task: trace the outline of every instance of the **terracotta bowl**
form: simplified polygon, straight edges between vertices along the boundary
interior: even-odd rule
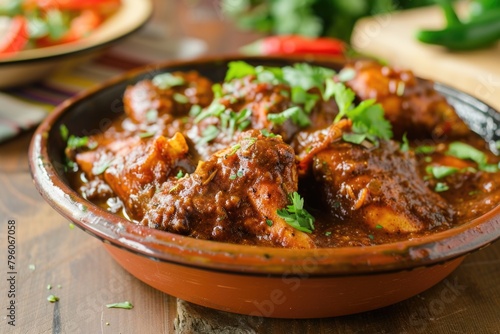
[[[147,284],[166,293],[191,302],[220,310],[263,317],[294,318],[314,318],[346,315],[370,310],[393,304],[413,296],[435,285],[456,269],[466,255],[495,241],[500,235],[500,206],[479,218],[446,231],[406,241],[369,247],[296,250],[237,245],[195,239],[138,226],[87,201],[71,188],[64,172],[64,144],[59,133],[60,124],[65,124],[74,135],[87,135],[101,131],[107,127],[112,119],[123,112],[122,95],[126,86],[162,72],[194,69],[214,80],[223,80],[228,61],[238,59],[226,57],[156,65],[132,72],[65,102],[43,122],[34,135],[29,153],[31,171],[37,188],[50,205],[85,231],[101,239],[112,257],[130,273]],[[444,93],[456,107],[458,112],[471,124],[471,128],[488,140],[494,139],[494,131],[490,125],[500,125],[499,117],[496,112],[475,98],[437,83],[436,88]],[[294,59],[262,58],[244,58],[250,63],[268,65],[286,65],[293,63]],[[340,63],[333,61],[320,61],[320,65],[338,68]]]

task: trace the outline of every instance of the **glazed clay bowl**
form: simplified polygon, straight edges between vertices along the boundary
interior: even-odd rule
[[[147,284],[170,295],[201,305],[220,310],[262,317],[293,318],[314,318],[346,315],[370,310],[393,304],[413,296],[435,285],[457,268],[466,255],[495,241],[500,236],[500,206],[477,219],[443,232],[410,240],[375,246],[365,247],[304,250],[283,249],[222,243],[191,238],[136,225],[87,201],[71,188],[64,172],[64,143],[59,133],[60,126],[64,123],[72,134],[83,136],[103,131],[116,116],[123,112],[122,95],[126,86],[162,72],[196,70],[215,81],[222,80],[225,74],[227,61],[239,59],[226,57],[155,65],[132,72],[65,102],[43,122],[34,135],[29,152],[30,167],[36,186],[44,198],[59,212],[87,232],[102,240],[106,249],[117,262],[133,275]],[[472,129],[488,140],[495,139],[491,124],[500,124],[497,113],[475,98],[442,85],[436,85],[470,124]],[[244,58],[249,63],[278,66],[290,64],[298,60],[273,58]],[[341,64],[334,61],[321,61],[316,64],[338,68]]]

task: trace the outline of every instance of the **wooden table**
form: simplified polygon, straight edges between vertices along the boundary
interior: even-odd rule
[[[401,303],[378,310],[361,314],[328,319],[298,320],[266,319],[258,325],[246,317],[207,309],[178,300],[146,285],[130,275],[110,258],[98,240],[77,229],[71,229],[68,222],[48,205],[39,195],[34,186],[28,169],[27,154],[31,133],[27,133],[6,143],[0,144],[0,271],[2,275],[0,287],[0,333],[168,333],[176,331],[182,333],[205,333],[210,330],[215,333],[424,333],[500,333],[500,242],[467,257],[465,261],[452,275],[428,291]],[[234,51],[237,46],[254,37],[240,34],[227,27],[227,21],[220,21],[225,28],[206,29],[199,37],[210,41],[209,53]],[[7,229],[9,220],[15,221],[16,245],[15,327],[8,325],[9,289],[7,259]],[[106,308],[106,304],[130,300],[135,307],[131,310]],[[57,303],[49,303],[46,298],[52,294],[60,298]]]

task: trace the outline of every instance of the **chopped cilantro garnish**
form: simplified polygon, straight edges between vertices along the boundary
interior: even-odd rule
[[[68,139],[69,131],[66,125],[62,124],[59,129],[62,140],[66,142]]]
[[[341,82],[336,83],[331,79],[326,80],[326,88],[324,96],[325,101],[329,99],[333,96],[339,108],[339,112],[333,123],[339,122],[344,117],[349,118],[353,123],[352,131],[356,134],[367,135],[361,140],[362,136],[347,137],[350,142],[356,141],[361,142],[366,139],[375,142],[380,138],[386,140],[392,138],[392,127],[390,123],[384,116],[384,110],[380,104],[375,104],[376,100],[365,100],[356,106],[353,105],[355,98],[355,93]]]
[[[370,234],[368,236],[369,239],[373,240],[374,238],[374,236]]]
[[[292,87],[300,87],[306,91],[314,87],[318,88],[322,93],[324,89],[323,86],[326,79],[333,77],[335,73],[332,69],[324,68],[326,67],[315,66],[305,63],[298,63],[293,65],[293,67],[288,66],[282,68],[284,81]]]
[[[367,137],[367,135],[366,134],[350,133],[343,133],[342,138],[344,141],[360,145]]]
[[[216,126],[212,125],[211,125],[207,127],[207,128],[203,130],[202,135],[202,136],[197,142],[198,145],[207,143],[213,140],[219,135],[220,131]]]
[[[139,137],[143,139],[146,138],[152,137],[156,134],[153,132],[141,132],[143,133],[139,133],[138,136]]]
[[[197,115],[194,120],[195,124],[206,118],[209,117],[213,116],[218,117],[226,110],[226,107],[218,102],[214,100],[214,102],[204,110],[197,114]]]
[[[190,108],[189,114],[190,116],[195,117],[199,115],[202,111],[202,107],[199,105],[192,105],[191,110]]]
[[[437,192],[443,192],[449,190],[449,186],[446,183],[438,182],[436,185],[434,190]]]
[[[304,202],[303,198],[296,192],[293,192],[290,197],[291,205],[289,205],[285,208],[277,210],[278,216],[284,219],[286,223],[298,230],[303,232],[310,233],[314,230],[314,224],[315,218],[310,214],[303,208]]]
[[[402,142],[400,148],[401,151],[404,152],[408,152],[410,148],[409,142],[407,137],[407,133],[405,132],[402,137]]]
[[[183,177],[184,176],[184,172],[181,170],[180,169],[176,175],[176,178],[179,179]]]
[[[324,99],[327,100],[334,97],[339,109],[339,112],[334,121],[335,123],[341,120],[345,115],[346,117],[347,112],[351,107],[354,101],[356,93],[343,84],[334,82],[332,79],[326,80],[327,87],[324,95]]]
[[[116,303],[108,304],[105,306],[108,308],[117,308],[128,309],[132,309],[133,307],[133,306],[129,301],[125,301],[125,302]]]
[[[175,101],[181,104],[185,104],[189,102],[189,98],[184,95],[179,93],[174,93],[173,98]]]
[[[235,180],[237,177],[237,175],[235,174],[231,174],[229,177],[230,180]]]
[[[379,224],[378,224],[374,227],[377,229],[383,229],[383,226]]]
[[[95,175],[99,175],[105,172],[109,167],[113,161],[113,159],[111,158],[105,158],[100,160],[93,165],[92,172]]]
[[[271,227],[273,225],[273,221],[269,219],[267,219],[266,222],[267,225]]]
[[[325,236],[329,236],[333,233],[329,231],[328,231],[326,233],[325,231]]]
[[[152,109],[145,113],[146,121],[149,123],[155,123],[158,119],[158,111],[156,109]]]
[[[47,286],[47,290],[51,290],[52,288],[51,284],[48,284]]]
[[[269,138],[273,138],[277,136],[276,134],[272,133],[266,129],[262,129],[261,131],[260,129],[261,134],[266,137]]]
[[[344,68],[338,73],[337,77],[339,81],[344,82],[352,80],[356,75],[356,71],[352,68]]]
[[[67,148],[71,149],[75,149],[85,147],[87,147],[90,149],[95,148],[94,144],[89,145],[92,147],[88,147],[89,141],[89,137],[85,136],[86,137],[79,137],[72,135],[70,135],[67,141]]]
[[[460,142],[454,142],[449,145],[448,151],[445,153],[460,159],[466,159],[471,160],[478,164],[479,169],[488,172],[498,172],[498,165],[488,164],[487,157],[485,153],[467,144]]]
[[[170,73],[163,73],[155,76],[152,81],[153,85],[154,85],[161,89],[168,89],[172,87],[179,86],[185,84],[185,80],[182,77],[176,76]]]
[[[267,117],[268,120],[278,125],[283,124],[286,120],[291,119],[293,123],[301,127],[309,126],[310,120],[306,113],[305,113],[303,109],[297,106],[293,106],[279,113],[268,114]]]
[[[49,302],[54,303],[58,301],[59,301],[59,297],[56,296],[52,294],[48,296],[47,299]]]
[[[358,133],[366,133],[370,140],[374,141],[370,135],[372,135],[384,140],[392,139],[392,128],[391,124],[384,116],[384,110],[380,104],[371,105],[370,100],[365,100],[352,110],[347,111],[347,117],[353,121],[353,132]]]
[[[255,67],[243,61],[233,61],[228,64],[228,70],[225,77],[224,81],[230,81],[230,80],[244,77],[248,75],[252,75],[256,74]]]
[[[427,145],[423,145],[415,148],[415,153],[426,154],[431,154],[435,152],[436,150],[437,149],[433,146]]]
[[[444,166],[427,166],[426,171],[427,173],[432,175],[434,178],[439,179],[446,177],[455,173],[460,169],[454,167]]]
[[[242,170],[238,170],[236,175],[238,176],[236,177],[242,177],[244,174]]]

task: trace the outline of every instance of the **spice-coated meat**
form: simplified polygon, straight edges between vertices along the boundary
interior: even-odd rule
[[[376,99],[384,108],[385,116],[392,124],[396,138],[401,138],[405,132],[411,138],[426,138],[459,137],[467,134],[469,130],[463,121],[458,117],[453,108],[448,103],[445,98],[434,89],[433,82],[417,78],[410,70],[400,70],[382,65],[374,61],[359,61],[345,67],[345,69],[353,69],[355,73],[354,77],[346,83],[356,94],[361,100]]]
[[[215,153],[208,161],[200,162],[194,173],[185,176],[177,180],[168,180],[154,196],[148,205],[142,224],[152,227],[198,238],[246,244],[255,244],[282,247],[301,248],[310,248],[315,245],[307,234],[293,228],[277,215],[277,210],[286,206],[291,193],[297,190],[297,173],[294,151],[278,137],[268,138],[256,130],[242,133],[237,145]]]

